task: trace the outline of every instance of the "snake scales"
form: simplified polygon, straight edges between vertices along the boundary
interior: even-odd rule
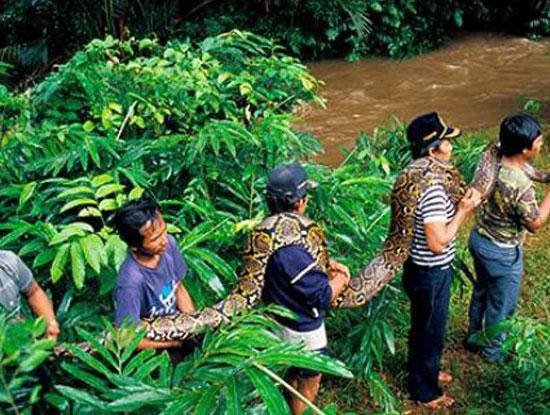
[[[260,299],[264,281],[264,272],[270,255],[279,248],[293,244],[305,247],[317,260],[318,264],[322,269],[327,270],[328,262],[328,252],[322,231],[315,223],[305,217],[294,214],[286,213],[269,217],[253,231],[244,253],[244,265],[237,285],[226,298],[212,306],[188,315],[178,314],[145,320],[144,325],[147,332],[147,338],[154,340],[183,340],[207,327],[216,327],[235,313],[254,306]],[[428,186],[438,183],[442,183],[454,203],[458,203],[465,193],[466,185],[459,171],[450,164],[432,157],[425,157],[413,161],[396,180],[391,195],[391,221],[387,239],[381,251],[361,272],[358,277],[352,279],[346,289],[333,303],[334,307],[357,307],[363,305],[379,292],[382,287],[400,270],[409,253],[409,246],[413,233],[416,204],[421,194]],[[499,161],[497,144],[491,144],[483,153],[470,186],[479,191],[482,196],[487,195],[493,184]],[[543,173],[528,165],[524,170],[533,180],[546,182],[550,180],[550,175]]]
[[[254,306],[260,300],[264,282],[264,272],[270,255],[279,248],[290,245],[298,245],[309,251],[321,269],[328,272],[329,257],[325,238],[319,226],[308,218],[292,213],[285,213],[266,218],[251,234],[244,252],[244,265],[237,285],[226,298],[212,306],[190,314],[181,313],[144,320],[143,325],[146,330],[146,337],[152,340],[183,340],[202,331],[207,327],[215,328],[238,312]],[[441,183],[456,204],[465,193],[466,185],[459,171],[449,163],[430,157],[414,160],[395,181],[391,196],[391,219],[388,236],[380,253],[372,259],[356,278],[352,279],[342,294],[334,300],[333,306],[348,308],[362,306],[378,293],[381,289],[401,268],[409,253],[409,247],[413,234],[416,204],[421,194],[428,186]],[[470,186],[486,196],[492,188],[498,169],[499,161],[497,144],[490,144],[482,154]],[[539,182],[550,182],[550,173],[544,173],[527,164],[524,169],[530,178]],[[68,349],[63,345],[58,345],[56,352],[58,356],[65,355]]]

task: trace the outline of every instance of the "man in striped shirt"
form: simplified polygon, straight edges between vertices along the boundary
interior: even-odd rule
[[[418,202],[415,214],[415,221],[414,236],[410,252],[410,257],[414,263],[420,266],[431,267],[441,267],[448,268],[454,257],[455,251],[455,243],[454,239],[447,245],[443,249],[441,253],[435,253],[429,248],[426,236],[425,227],[426,224],[441,222],[446,223],[456,215],[456,207],[451,201],[442,185],[438,184],[427,189],[422,195]]]
[[[429,408],[434,409],[451,406],[455,401],[444,393],[439,383],[451,382],[452,378],[448,373],[440,372],[440,361],[443,349],[445,328],[448,314],[450,296],[451,274],[451,265],[455,252],[455,236],[459,227],[468,215],[479,204],[480,195],[470,188],[457,207],[452,203],[442,184],[433,184],[420,195],[415,212],[415,229],[409,257],[404,266],[403,277],[403,286],[411,302],[411,329],[409,335],[408,369],[409,373],[408,386],[412,399]],[[410,142],[413,158],[430,157],[440,163],[449,163],[452,151],[451,139],[459,137],[461,130],[447,126],[436,112],[422,115],[413,120],[407,130],[407,137]]]

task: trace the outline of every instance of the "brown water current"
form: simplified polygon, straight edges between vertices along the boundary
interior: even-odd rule
[[[470,131],[495,127],[506,114],[521,109],[523,101],[519,97],[535,98],[547,103],[550,99],[550,39],[536,41],[503,35],[482,33],[461,36],[436,51],[407,60],[399,61],[383,58],[366,59],[356,63],[349,63],[342,60],[328,60],[308,65],[315,76],[327,83],[321,93],[327,100],[327,109],[307,108],[304,113],[305,122],[297,128],[311,132],[321,139],[326,148],[326,154],[320,157],[321,161],[333,164],[342,159],[337,148],[343,147],[351,148],[361,131],[369,132],[395,115],[406,122],[419,113],[435,110],[439,111],[451,125]]]

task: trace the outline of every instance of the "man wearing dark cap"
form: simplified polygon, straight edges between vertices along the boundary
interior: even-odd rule
[[[281,317],[278,320],[283,327],[282,338],[291,343],[304,343],[307,349],[327,354],[327,340],[324,323],[324,319],[332,300],[340,294],[349,281],[349,270],[345,266],[331,261],[330,268],[331,279],[319,266],[316,260],[305,248],[295,245],[291,245],[276,250],[271,256],[266,267],[265,284],[262,294],[263,301],[283,306],[294,312],[298,318],[294,320]],[[307,179],[304,169],[298,164],[288,164],[276,168],[269,174],[266,199],[272,215],[288,212],[303,215],[308,203],[307,192],[315,183]],[[311,402],[318,392],[321,377],[320,373],[294,368],[289,375],[291,384]],[[305,404],[299,399],[293,396],[288,401],[293,414],[301,414],[306,408]]]
[[[409,373],[408,386],[412,399],[431,409],[451,406],[455,401],[443,392],[439,383],[446,383],[452,380],[451,374],[440,372],[440,361],[444,344],[444,336],[449,306],[451,278],[451,266],[455,253],[455,236],[460,226],[468,215],[479,204],[480,196],[476,191],[469,189],[463,199],[455,207],[442,183],[434,183],[420,194],[417,204],[415,214],[414,234],[410,249],[410,254],[403,271],[403,286],[411,302],[411,329],[409,335],[408,369]],[[431,157],[434,163],[449,163],[452,151],[451,140],[459,136],[462,131],[447,125],[438,113],[433,112],[416,117],[407,128],[407,137],[410,142],[413,160],[423,157]]]

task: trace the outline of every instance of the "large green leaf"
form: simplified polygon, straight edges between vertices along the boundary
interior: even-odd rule
[[[147,405],[151,405],[168,402],[173,399],[170,395],[171,394],[159,389],[157,390],[151,390],[130,394],[124,397],[107,404],[107,409],[118,412],[127,412]]]
[[[237,383],[236,378],[232,377],[233,378],[228,379],[225,386],[226,390],[225,397],[225,401],[226,405],[225,412],[228,415],[240,415],[244,413],[242,408],[243,396],[239,392],[239,387]]]
[[[37,183],[38,182],[34,181],[25,185],[22,190],[21,193],[19,200],[18,206],[18,210],[22,209],[29,200],[33,195],[37,187]]]
[[[41,364],[49,357],[51,353],[47,351],[43,350],[37,350],[32,352],[20,363],[19,367],[22,372],[29,372],[37,368]]]
[[[61,231],[53,236],[50,241],[51,246],[64,242],[73,237],[78,236],[85,236],[86,233],[93,233],[94,231],[93,227],[87,223],[81,222],[74,222],[69,225],[65,226]]]
[[[78,365],[66,362],[61,363],[62,368],[74,377],[79,380],[92,387],[100,392],[105,392],[109,390],[108,386],[106,381],[84,370],[80,367]]]
[[[55,387],[62,395],[77,402],[85,404],[97,409],[103,410],[107,410],[105,402],[85,391],[68,386],[56,385]]]
[[[62,213],[79,206],[88,205],[97,205],[97,203],[95,199],[87,198],[78,198],[67,203],[61,208],[60,213]]]
[[[268,376],[259,370],[254,368],[245,368],[245,372],[255,387],[266,406],[270,415],[286,415],[290,412],[286,401],[281,393]]]
[[[118,235],[110,235],[107,239],[105,246],[105,251],[109,258],[111,258],[114,266],[117,271],[126,258],[127,254],[127,247],[126,243],[122,241]]]
[[[81,249],[87,262],[94,271],[98,274],[100,273],[101,267],[102,264],[106,265],[106,257],[103,243],[100,237],[95,234],[91,234],[79,240]]]
[[[72,275],[76,288],[80,289],[84,286],[84,282],[86,274],[86,268],[84,256],[80,245],[77,241],[73,241],[70,246],[71,264]]]
[[[69,188],[61,192],[57,197],[58,199],[62,199],[71,196],[78,195],[84,193],[94,195],[94,193],[93,189],[87,186],[77,186],[75,187]]]
[[[60,246],[55,255],[55,257],[50,269],[50,273],[53,283],[57,282],[63,274],[68,259],[69,253],[69,249],[70,243],[65,243]]]
[[[194,271],[200,280],[207,284],[219,297],[225,295],[225,288],[216,274],[202,259],[186,255],[187,262],[189,265],[190,269]]]
[[[219,403],[216,397],[219,393],[223,385],[221,384],[211,385],[206,391],[201,391],[201,396],[199,400],[196,405],[193,415],[209,415],[215,413],[215,409],[218,407]]]
[[[118,192],[124,190],[125,186],[120,184],[107,184],[102,186],[96,191],[95,196],[98,199],[100,199],[110,195],[113,193]]]

